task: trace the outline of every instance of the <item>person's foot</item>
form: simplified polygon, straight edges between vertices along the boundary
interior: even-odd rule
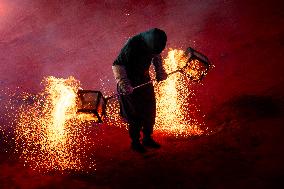
[[[142,143],[144,146],[157,149],[161,147],[161,145],[151,138],[144,138],[143,141],[143,143]]]
[[[134,151],[141,153],[145,153],[146,151],[146,150],[143,145],[139,142],[132,142],[131,145],[131,149]]]

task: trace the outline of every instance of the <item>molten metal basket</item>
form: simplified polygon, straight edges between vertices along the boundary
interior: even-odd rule
[[[186,57],[188,57],[188,60],[185,66],[179,70],[176,70],[184,74],[190,79],[197,82],[201,81],[208,72],[211,64],[210,63],[207,57],[199,52],[189,47],[186,51],[185,54]]]
[[[86,90],[79,90],[78,93],[78,112],[88,113],[92,113],[96,118],[97,122],[101,123],[104,116],[105,116],[106,112],[106,107],[107,99],[103,97],[102,93],[100,91]]]

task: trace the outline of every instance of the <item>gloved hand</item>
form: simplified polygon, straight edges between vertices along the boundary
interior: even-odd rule
[[[164,71],[157,71],[156,74],[156,79],[158,82],[166,80],[168,76],[166,72]]]
[[[158,55],[154,57],[152,61],[155,69],[156,75],[156,80],[159,82],[167,79],[168,76],[163,67],[162,62],[163,62],[162,59],[161,55]]]
[[[128,80],[121,80],[118,84],[120,88],[123,95],[128,95],[132,93],[134,89],[133,88]]]
[[[128,95],[132,93],[134,89],[133,88],[128,78],[127,77],[126,70],[124,66],[120,65],[116,65],[112,66],[113,71],[114,75],[114,76],[121,91],[123,95]]]

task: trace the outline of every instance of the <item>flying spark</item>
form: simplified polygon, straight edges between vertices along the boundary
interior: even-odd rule
[[[156,114],[157,112],[155,127],[157,131],[165,134],[179,136],[189,136],[200,135],[204,132],[199,128],[203,123],[198,121],[197,117],[199,110],[193,99],[194,99],[195,95],[194,91],[191,87],[192,83],[184,74],[178,72],[171,75],[166,80],[155,85],[155,90],[157,105]],[[170,49],[167,56],[164,60],[164,68],[168,74],[185,66],[188,58],[184,56],[184,51],[175,49]]]
[[[87,122],[94,118],[89,114],[77,114],[77,92],[80,85],[79,81],[71,77],[64,79],[60,79],[53,77],[47,77],[43,82],[45,88],[43,92],[33,97],[33,103],[27,104],[23,104],[20,108],[18,122],[16,130],[16,140],[17,148],[21,153],[21,158],[23,158],[26,163],[35,169],[44,170],[57,170],[61,171],[68,170],[75,170],[79,171],[85,169],[82,159],[86,158],[86,152],[88,149],[88,144],[92,144],[86,136],[87,130]],[[95,163],[91,161],[91,165],[88,165],[89,168],[93,168]],[[26,94],[25,98],[30,99],[32,95]]]

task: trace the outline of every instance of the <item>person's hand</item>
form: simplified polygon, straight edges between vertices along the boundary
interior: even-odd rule
[[[125,67],[121,65],[113,65],[112,68],[114,75],[119,87],[120,91],[123,95],[128,95],[132,93],[134,89],[133,88],[131,84],[129,79],[128,79]]]
[[[168,74],[163,71],[164,72],[157,72],[156,75],[156,80],[159,82],[166,80],[168,78]]]
[[[160,54],[158,55],[153,57],[152,61],[155,69],[156,75],[156,79],[158,82],[163,81],[167,79],[168,75],[165,71],[165,69],[163,67],[163,61],[161,56]]]
[[[120,81],[119,86],[123,95],[128,95],[134,92],[132,91],[134,90],[129,81],[125,80],[121,80],[123,81]]]

